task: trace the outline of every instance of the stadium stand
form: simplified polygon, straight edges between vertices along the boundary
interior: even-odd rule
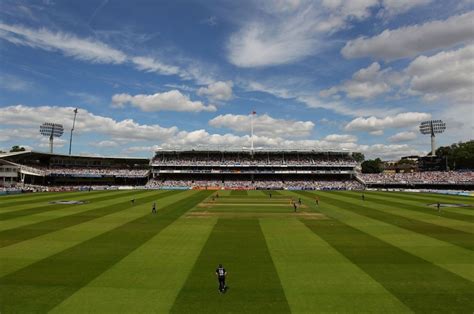
[[[144,187],[148,189],[283,189],[306,190],[358,190],[366,188],[435,189],[474,190],[474,171],[457,172],[432,171],[400,173],[361,174],[357,163],[350,152],[321,152],[310,150],[270,150],[250,152],[242,150],[223,151],[219,150],[158,150],[151,160],[146,158],[103,157],[93,156],[73,156],[29,151],[3,154],[0,158],[0,186],[3,191],[16,191],[21,184],[21,191],[31,191],[56,190],[61,191],[73,189],[108,189],[128,187]]]
[[[97,186],[104,185],[145,185],[149,178],[150,172],[149,163],[149,159],[143,158],[106,157],[88,156],[73,156],[57,154],[52,154],[30,151],[12,153],[3,155],[1,158],[19,168],[20,183],[41,186],[89,186],[93,185]]]
[[[223,151],[219,150],[184,150],[180,151],[158,151],[151,163],[153,179],[147,184],[148,188],[166,188],[243,189],[356,189],[364,188],[362,184],[355,180],[355,169],[357,164],[349,152],[319,152],[311,150],[273,150],[257,151],[252,154],[248,151],[240,150]]]
[[[474,171],[426,171],[424,172],[396,173],[359,174],[358,173],[357,178],[368,187],[381,188],[399,187],[402,188],[412,187],[419,188],[432,188],[455,189],[471,190],[474,189]]]
[[[21,168],[17,165],[13,163],[3,160],[0,159],[0,187],[4,188],[5,190],[10,187],[16,185],[18,176],[19,168]]]

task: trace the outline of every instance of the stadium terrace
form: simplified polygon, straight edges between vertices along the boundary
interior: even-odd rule
[[[353,153],[345,151],[287,150],[262,150],[250,151],[233,149],[213,150],[202,149],[200,150],[158,150],[151,159],[143,158],[86,156],[75,156],[29,151],[10,153],[0,156],[1,166],[0,182],[4,190],[28,189],[41,190],[74,189],[78,188],[99,189],[114,187],[134,187],[152,189],[220,189],[303,190],[362,190],[366,188],[433,189],[474,190],[474,176],[472,171],[456,172],[429,171],[408,173],[361,174],[360,165],[353,157]]]

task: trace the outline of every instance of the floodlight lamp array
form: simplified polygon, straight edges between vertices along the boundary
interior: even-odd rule
[[[446,123],[441,120],[431,120],[429,121],[425,121],[421,123],[419,128],[421,133],[424,134],[438,134],[443,133],[446,129]]]
[[[434,120],[432,124],[433,129],[434,133],[435,133],[439,134],[444,132],[446,129],[446,124],[441,120]]]
[[[60,137],[63,135],[64,131],[64,129],[62,125],[61,124],[51,123],[43,123],[40,127],[40,133],[41,135],[46,136]]]

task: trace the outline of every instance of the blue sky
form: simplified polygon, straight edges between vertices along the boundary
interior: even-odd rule
[[[66,133],[56,143],[55,152],[67,153],[69,132],[75,107],[79,108],[73,150],[77,154],[150,156],[156,148],[249,147],[250,113],[255,110],[255,147],[286,147],[360,151],[371,157],[396,158],[404,155],[426,153],[429,149],[429,138],[420,135],[417,128],[420,122],[431,119],[445,119],[448,130],[437,139],[441,145],[473,138],[474,1],[396,0],[359,0],[192,1],[135,1],[113,0],[64,1],[52,0],[34,1],[2,0],[0,7],[0,149],[6,150],[13,145],[23,145],[36,150],[48,150],[47,140],[38,135],[39,125],[44,122],[63,123]]]

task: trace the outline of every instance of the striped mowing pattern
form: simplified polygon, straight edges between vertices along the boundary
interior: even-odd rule
[[[444,208],[440,212],[426,204],[439,203],[474,205],[473,198],[440,195],[391,192],[367,192],[363,202],[358,192],[296,192],[285,191],[273,192],[271,200],[268,191],[223,191],[212,201],[212,191],[108,191],[102,192],[47,193],[0,197],[0,313],[54,312],[59,313],[168,313],[382,313],[440,312],[471,313],[474,309],[474,207]],[[220,262],[228,269],[228,292],[223,295],[218,294],[214,270]],[[84,205],[49,205],[52,200],[86,200]],[[302,206],[294,214],[291,201],[302,199]],[[151,214],[154,201],[157,205],[157,214]]]

